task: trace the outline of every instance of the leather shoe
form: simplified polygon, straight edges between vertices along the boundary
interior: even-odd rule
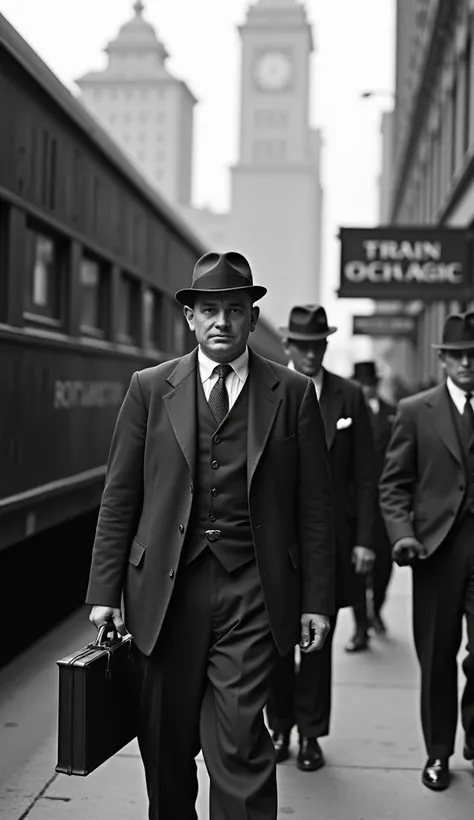
[[[348,642],[345,647],[345,652],[353,653],[367,650],[369,647],[369,643],[368,636],[366,632],[356,632]]]
[[[468,761],[472,761],[474,764],[474,739],[468,739],[466,736],[465,738],[463,750],[463,754],[464,758]]]
[[[286,761],[289,757],[289,734],[284,733],[274,732],[273,735],[273,740],[276,756],[276,763],[280,763]]]
[[[380,613],[375,613],[371,619],[371,626],[376,634],[382,635],[387,633],[387,629],[386,625],[381,616]]]
[[[303,771],[316,771],[325,765],[325,759],[317,738],[313,737],[300,737],[300,747],[297,759],[297,767]]]
[[[450,783],[450,775],[448,758],[429,758],[422,772],[422,783],[431,790],[436,791],[441,791],[447,789]]]

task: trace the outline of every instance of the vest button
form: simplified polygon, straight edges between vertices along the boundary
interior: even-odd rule
[[[209,515],[208,517],[211,522],[215,522],[217,519],[217,515],[213,513],[209,513]]]
[[[219,494],[219,490],[215,487],[211,489],[211,494],[213,497],[217,497]]]
[[[172,569],[170,569],[169,574],[169,578],[172,579],[174,578],[174,570]]]
[[[221,440],[220,436],[217,435],[213,437],[213,441],[216,445],[220,444]]]
[[[461,491],[464,491],[465,488],[464,485],[459,485],[458,489]]]
[[[181,523],[179,526],[179,531],[182,535],[184,532],[184,527]]]
[[[212,469],[217,470],[220,466],[219,462],[217,460],[213,460],[211,463],[211,465]]]

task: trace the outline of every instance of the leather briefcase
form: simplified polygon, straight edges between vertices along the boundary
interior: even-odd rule
[[[96,641],[58,662],[59,678],[58,762],[55,771],[70,775],[87,775],[112,756],[136,736],[136,710],[132,674],[132,636],[128,635],[121,639],[113,627],[103,626],[99,631]],[[112,632],[112,638],[107,637]]]

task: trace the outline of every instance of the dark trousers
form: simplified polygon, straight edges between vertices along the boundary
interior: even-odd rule
[[[413,569],[413,618],[415,646],[421,668],[421,714],[424,737],[428,755],[437,758],[453,755],[458,712],[457,657],[462,637],[462,619],[466,617],[468,641],[467,652],[463,665],[466,681],[461,704],[462,723],[470,742],[474,742],[474,517],[470,517],[462,525],[458,526],[434,554],[427,559],[417,562]]]
[[[197,820],[195,805],[198,787],[195,757],[202,749],[210,780],[210,819],[218,820],[277,820],[277,801],[274,747],[263,720],[263,709],[267,699],[270,677],[277,654],[271,633],[256,565],[253,561],[228,574],[215,557],[207,550],[190,564],[180,567],[169,609],[155,648],[149,658],[136,650],[137,684],[139,688],[139,745],[144,765],[149,799],[149,819],[155,820]]]
[[[372,572],[367,575],[356,576],[355,585],[355,598],[353,610],[356,628],[361,631],[367,631],[369,624],[369,609],[367,601],[368,590],[372,595],[372,606],[374,615],[379,615],[386,600],[386,595],[392,572],[393,565],[391,553],[391,545],[387,536],[383,522],[380,520],[375,528],[376,538],[376,558]]]
[[[289,733],[296,724],[301,736],[308,737],[321,737],[329,734],[332,681],[332,645],[337,618],[337,614],[330,619],[331,626],[322,649],[308,654],[301,653],[299,671],[296,670],[294,652],[290,652],[287,656],[278,659],[272,677],[270,696],[267,705],[267,716],[270,727],[274,732]]]

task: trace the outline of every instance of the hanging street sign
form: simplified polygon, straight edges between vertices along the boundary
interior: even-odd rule
[[[396,227],[381,228],[341,228],[339,234],[341,242],[341,274],[339,296],[343,298],[362,298],[409,301],[421,299],[425,302],[454,299],[465,300],[472,298],[471,250],[468,233],[465,229],[437,227]]]
[[[373,314],[369,315],[353,315],[353,335],[365,335],[373,337],[383,337],[414,338],[416,331],[416,317],[403,314]]]

